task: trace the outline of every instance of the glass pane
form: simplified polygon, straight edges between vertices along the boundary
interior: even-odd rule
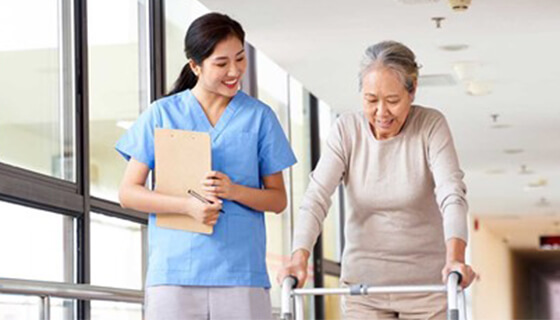
[[[72,59],[65,60],[70,44],[62,39],[71,39],[66,28],[59,28],[59,24],[63,19],[59,13],[60,9],[58,0],[24,0],[20,1],[0,1],[0,29],[6,32],[0,32],[0,106],[0,162],[59,178],[74,181],[74,164],[73,131],[72,127],[73,111],[71,95],[72,85],[67,77],[71,74]],[[65,61],[63,66],[59,61]],[[60,83],[65,83],[64,89]]]
[[[296,217],[299,212],[299,207],[309,181],[309,175],[311,167],[310,144],[310,129],[309,106],[309,94],[303,87],[300,82],[289,76],[289,89],[290,125],[291,145],[298,161],[291,169],[291,180],[292,184],[291,201],[293,220],[297,221]],[[307,296],[304,297],[305,315],[306,319],[314,319],[314,308],[313,299]],[[309,260],[308,277],[305,288],[310,288],[314,287],[313,274],[313,258],[312,254]],[[290,257],[291,252],[287,252],[286,258]]]
[[[91,319],[94,320],[119,319],[120,320],[142,320],[142,305],[138,304],[104,301],[91,301]]]
[[[41,301],[39,297],[34,296],[16,295],[8,295],[0,294],[0,320],[35,320],[39,319]],[[74,302],[75,301],[55,298],[50,298],[50,313],[51,319],[72,320],[74,319]]]
[[[91,212],[91,284],[96,285],[140,290],[143,286],[142,263],[142,240],[141,225],[136,223]]]
[[[198,1],[194,0],[165,0],[165,26],[166,66],[166,82],[168,92],[173,86],[187,60],[184,51],[184,38],[189,25],[198,17],[210,11]]]
[[[285,131],[288,131],[288,108],[287,108],[289,96],[288,95],[288,74],[273,61],[260,51],[256,50],[256,68],[257,78],[258,98],[262,101],[270,106],[275,112]]]
[[[90,120],[90,178],[92,195],[105,199],[117,201],[118,197],[118,187],[127,162],[114,150],[114,145],[118,139],[132,123],[147,104],[147,93],[143,84],[143,76],[139,69],[145,70],[141,56],[142,52],[139,44],[140,28],[144,28],[144,24],[139,24],[138,18],[141,11],[140,1],[136,0],[115,1],[107,0],[87,1],[88,7],[89,98]]]
[[[341,250],[340,217],[339,192],[337,188],[331,198],[332,203],[327,216],[324,222],[322,235],[323,247],[323,254],[325,259],[340,262]],[[322,101],[319,101],[319,111],[321,150],[324,150],[326,141],[330,132],[332,125],[336,118],[330,107]]]
[[[50,281],[64,281],[64,249],[63,226],[64,216],[5,202],[0,202],[0,251],[0,277]]]
[[[288,74],[275,63],[267,57],[256,49],[256,66],[258,98],[272,108],[288,136],[289,121],[288,116],[288,101],[289,97],[288,88]],[[288,258],[291,252],[290,241],[291,237],[290,230],[290,214],[288,209],[284,213],[279,215],[270,213],[266,215],[267,239],[267,265],[272,284],[271,291],[271,299],[273,308],[279,309],[281,304],[280,297],[280,287],[275,280],[276,275],[282,266],[283,260]],[[284,177],[287,192],[290,194],[289,177],[288,170],[285,170]]]
[[[325,295],[325,318],[331,320],[336,320],[341,319],[341,300],[342,296],[338,295]],[[328,275],[324,275],[325,288],[337,288],[340,286],[338,277]]]
[[[38,297],[28,296],[14,295],[10,295],[0,294],[0,320],[37,320],[40,310],[40,300]]]

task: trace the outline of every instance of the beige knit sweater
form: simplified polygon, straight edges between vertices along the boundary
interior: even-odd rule
[[[296,222],[293,247],[294,251],[303,248],[311,252],[331,203],[330,197],[342,180],[346,188],[350,209],[346,214],[345,227],[345,248],[343,253],[341,280],[349,284],[392,285],[441,284],[441,271],[445,262],[445,240],[452,238],[467,240],[467,215],[466,189],[449,128],[444,117],[438,110],[413,105],[404,126],[398,135],[387,140],[376,140],[367,120],[362,112],[347,113],[339,117],[332,129],[316,169],[310,174],[310,183],[303,199]]]

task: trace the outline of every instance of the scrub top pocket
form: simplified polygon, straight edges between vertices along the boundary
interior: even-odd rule
[[[226,140],[226,153],[224,159],[226,172],[234,183],[242,184],[246,186],[257,188],[260,187],[259,180],[259,162],[258,137],[256,133],[242,132],[230,137]]]

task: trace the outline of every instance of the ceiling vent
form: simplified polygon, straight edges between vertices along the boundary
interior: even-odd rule
[[[427,75],[421,75],[418,80],[419,87],[420,86],[427,86],[431,87],[442,86],[449,86],[456,85],[457,83],[452,75],[448,74],[429,74]]]

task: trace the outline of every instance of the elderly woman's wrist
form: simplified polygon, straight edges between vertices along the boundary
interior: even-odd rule
[[[295,262],[308,261],[310,254],[306,249],[301,248],[293,252],[292,257],[292,261]]]

